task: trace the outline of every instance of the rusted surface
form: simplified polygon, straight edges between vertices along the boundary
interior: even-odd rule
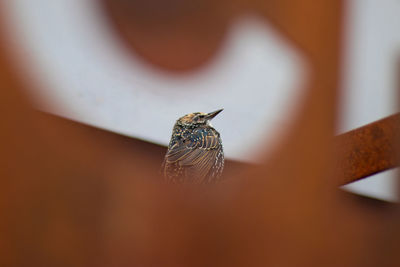
[[[400,137],[400,114],[396,114],[334,137],[334,149],[336,152],[337,164],[335,168],[336,175],[332,177],[337,184],[341,185],[353,182],[357,180],[365,178],[379,172],[398,166],[396,152],[396,144]],[[72,127],[81,129],[91,135],[101,137],[114,145],[119,147],[129,153],[136,150],[143,151],[145,157],[150,158],[156,163],[155,168],[160,164],[166,151],[166,147],[99,129],[76,122],[71,121],[45,113],[40,114],[52,121]],[[234,173],[243,168],[251,168],[258,165],[226,159],[225,172]]]
[[[400,266],[397,247],[400,239],[399,218],[388,212],[377,212],[359,205],[337,193],[337,182],[326,178],[333,175],[334,151],[332,140],[335,127],[339,79],[341,22],[343,13],[342,1],[283,0],[261,1],[252,0],[242,4],[273,24],[275,28],[304,53],[309,61],[312,73],[304,89],[303,101],[296,113],[296,117],[274,152],[264,159],[261,168],[242,169],[230,174],[228,182],[212,188],[208,194],[189,188],[170,187],[154,182],[159,164],[145,146],[129,147],[110,140],[100,134],[44,117],[33,111],[30,101],[24,92],[32,85],[15,66],[16,62],[9,51],[5,21],[0,21],[0,104],[2,120],[0,127],[0,160],[2,164],[0,194],[0,238],[0,266],[281,266],[382,266]],[[177,66],[191,66],[197,60],[179,56],[174,48],[166,61],[153,45],[144,43],[143,47],[149,48],[143,58],[153,58],[153,63],[170,70]],[[217,17],[228,16],[234,2],[226,1]],[[154,34],[152,42],[164,40],[162,35]],[[162,65],[176,56],[176,64]],[[211,47],[217,43],[213,38],[206,47]],[[121,25],[129,28],[129,24],[120,20]],[[116,11],[114,17],[124,16]],[[193,21],[190,17],[181,23]],[[151,28],[143,27],[143,32]]]
[[[366,178],[376,173],[398,166],[396,152],[396,144],[400,137],[400,114],[396,114],[345,133],[339,135],[334,138],[334,149],[336,152],[337,164],[334,169],[336,174],[332,177],[337,184],[341,185],[353,182],[360,179]],[[154,167],[157,168],[161,163],[167,148],[163,146],[132,138],[72,121],[45,113],[38,113],[49,121],[74,128],[80,129],[89,135],[101,138],[105,141],[124,150],[128,154],[134,151],[143,151],[143,157],[150,158],[155,162]],[[257,165],[226,159],[225,171],[228,176],[242,169],[256,167]]]
[[[343,134],[336,137],[335,144],[337,152],[337,158],[338,162],[337,169],[337,176],[340,184],[345,184],[371,175],[394,167],[398,165],[397,160],[396,149],[397,143],[400,137],[400,114],[396,114],[381,120],[380,120]]]

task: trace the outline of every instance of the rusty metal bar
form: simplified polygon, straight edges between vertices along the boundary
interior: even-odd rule
[[[400,119],[400,113],[399,113],[348,132],[342,134],[335,137],[335,148],[338,160],[336,166],[335,179],[338,179],[338,184],[343,185],[369,176],[396,166],[396,157],[395,153],[396,143],[396,137],[399,137]],[[104,130],[63,119],[58,117],[47,114],[42,114],[64,123],[69,124],[74,127],[85,129],[95,135],[100,135],[109,141],[113,140],[122,147],[129,147],[130,151],[140,150],[147,154],[147,156],[154,159],[154,162],[161,163],[166,150],[165,147],[137,139],[124,136]],[[243,167],[250,167],[249,163],[244,163],[236,161],[227,160],[226,165],[226,170],[230,173],[234,172]]]
[[[336,167],[336,176],[340,184],[346,184],[369,176],[382,171],[398,166],[396,158],[396,152],[397,141],[399,137],[400,119],[400,113],[388,117],[340,135],[335,138],[335,147],[337,154],[338,161]]]

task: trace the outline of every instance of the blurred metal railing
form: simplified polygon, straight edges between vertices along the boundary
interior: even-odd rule
[[[226,28],[234,17],[252,12],[268,21],[307,58],[311,71],[300,106],[292,123],[276,150],[259,166],[240,166],[228,174],[226,182],[207,188],[175,187],[155,182],[164,148],[136,140],[122,138],[115,135],[38,113],[26,93],[33,85],[20,68],[21,61],[11,52],[4,2],[0,2],[0,135],[0,266],[308,266],[399,266],[400,216],[398,205],[383,211],[378,207],[371,208],[348,199],[338,192],[338,186],[396,166],[398,114],[342,135],[333,141],[339,90],[342,26],[345,8],[342,1],[285,0],[259,1],[168,1],[150,0],[143,1],[105,0],[105,13],[132,50],[156,65],[171,71],[191,69],[210,58],[220,43]],[[192,53],[180,53],[181,45],[186,45]],[[163,14],[153,19],[149,14]],[[166,15],[160,7],[168,7]],[[199,46],[196,40],[204,40]]]

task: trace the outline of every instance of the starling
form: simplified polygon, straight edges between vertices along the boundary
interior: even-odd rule
[[[174,125],[172,135],[162,167],[163,176],[167,182],[176,183],[208,183],[217,181],[221,176],[224,165],[224,156],[222,143],[219,132],[212,127],[210,121],[224,109],[221,109],[216,111],[208,113],[197,112],[188,114],[178,119]]]

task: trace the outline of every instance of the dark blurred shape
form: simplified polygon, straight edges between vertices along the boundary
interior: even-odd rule
[[[227,0],[195,0],[191,1],[173,0],[164,1],[160,0],[135,0],[131,1],[123,0],[101,0],[112,23],[126,42],[134,48],[135,53],[143,57],[149,62],[172,71],[186,71],[200,66],[211,60],[212,56],[216,54],[226,33],[229,24],[233,16],[234,10],[233,1]]]
[[[270,157],[261,166],[241,167],[227,173],[227,182],[206,188],[168,186],[157,182],[161,149],[138,141],[123,141],[106,133],[47,116],[33,110],[25,93],[32,85],[16,65],[16,61],[8,46],[5,16],[0,16],[0,109],[2,118],[0,126],[0,192],[0,266],[350,266],[399,266],[398,245],[400,240],[399,215],[398,205],[389,209],[361,205],[338,192],[334,169],[337,155],[332,139],[335,127],[339,80],[340,50],[343,10],[342,1],[281,0],[261,1],[253,0],[243,5],[272,21],[276,28],[303,51],[314,71],[307,85],[304,101],[284,139]],[[222,10],[230,10],[231,6],[222,2],[205,2],[208,12],[186,7],[188,17],[179,16],[170,10],[164,15],[173,21],[165,30],[158,28],[159,19],[148,16],[138,17],[136,23],[128,24],[129,12],[127,2],[109,1],[107,6],[114,19],[133,31],[132,39],[141,44],[131,46],[150,60],[169,69],[188,68],[205,59],[214,51],[228,17]],[[185,46],[183,36],[192,31],[188,52],[198,45],[199,57],[191,57],[187,51],[180,57],[177,50]],[[149,7],[141,7],[145,15]],[[1,1],[0,13],[5,10]],[[131,1],[139,7],[141,2]]]

